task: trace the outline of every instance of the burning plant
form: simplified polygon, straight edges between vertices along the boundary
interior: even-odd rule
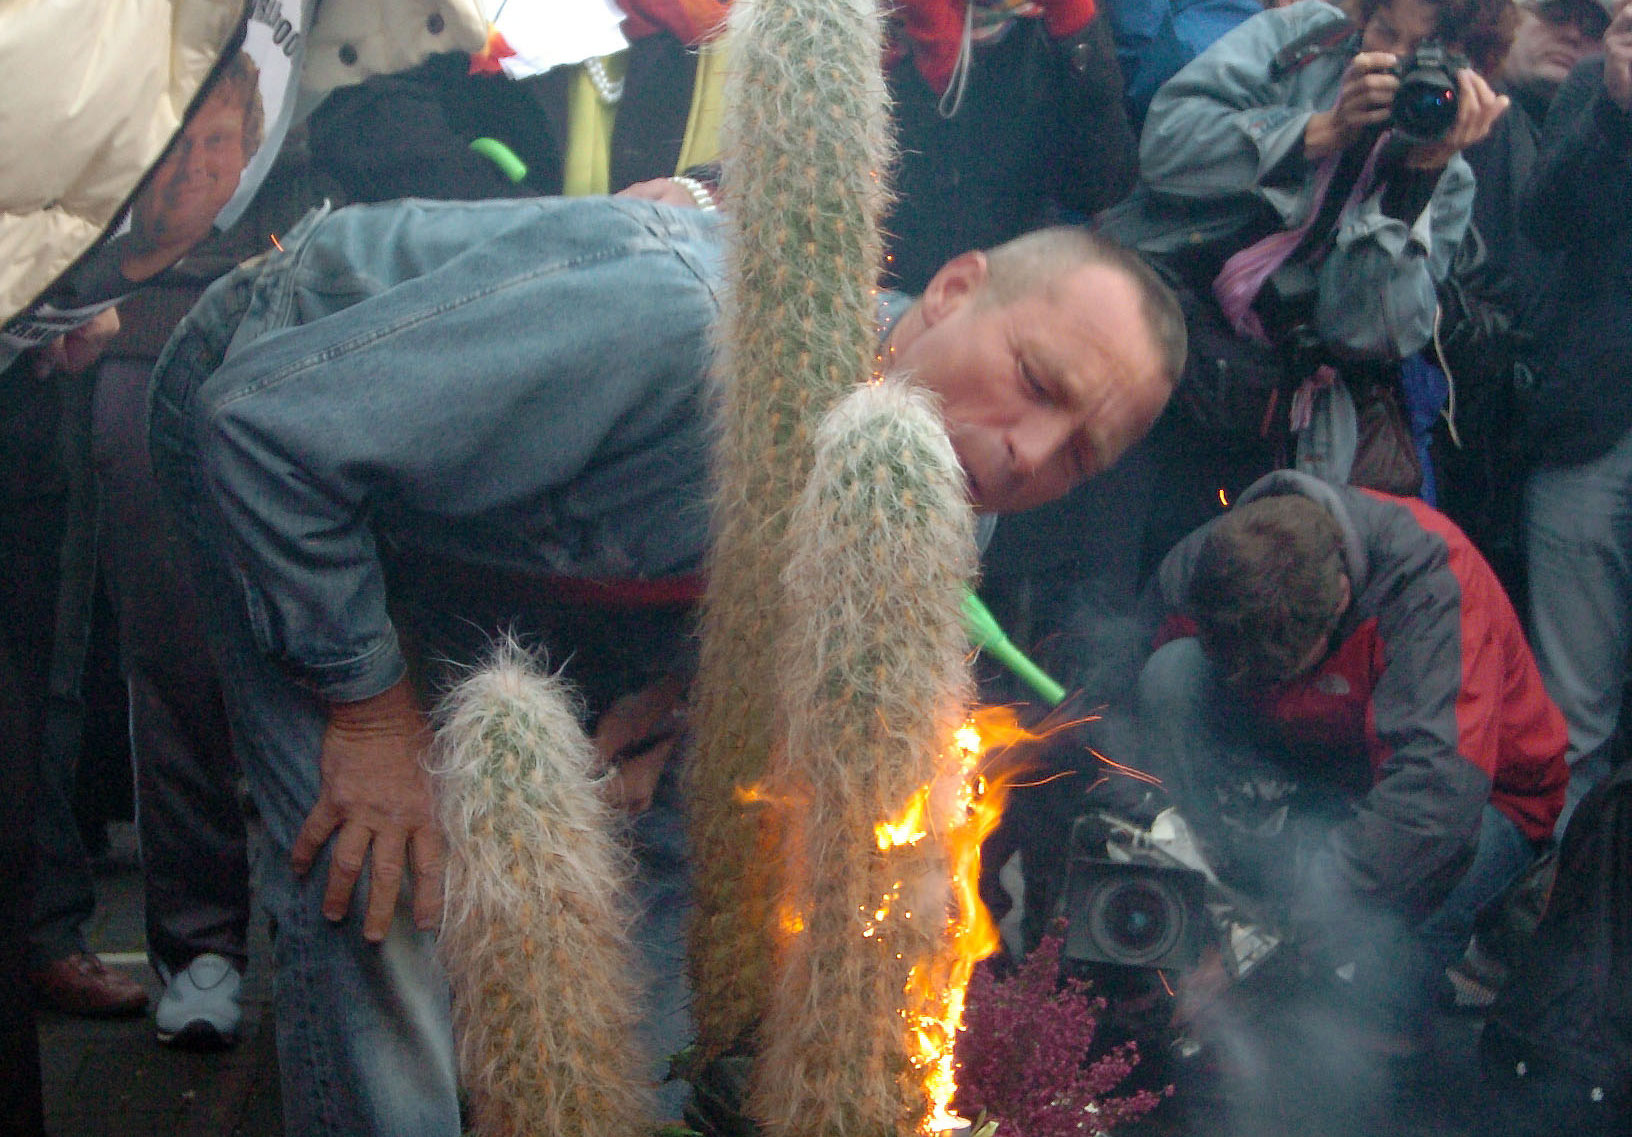
[[[762,782],[777,728],[770,653],[782,619],[780,576],[788,511],[809,475],[812,424],[869,373],[876,346],[876,289],[883,250],[877,222],[888,198],[884,177],[891,154],[882,71],[882,24],[875,0],[739,0],[732,7],[721,160],[730,201],[725,293],[720,324],[718,439],[715,460],[715,532],[704,605],[696,713],[698,759],[688,768],[692,847],[705,852],[697,859],[691,961],[700,1047],[712,1056],[748,1040],[771,984],[775,843],[765,811],[744,792]]]
[[[820,425],[813,476],[790,521],[791,556],[783,578],[789,616],[778,656],[778,687],[787,736],[773,756],[769,782],[773,798],[794,803],[781,811],[785,884],[782,947],[751,1091],[751,1112],[771,1135],[912,1134],[931,1114],[922,1041],[935,1045],[946,1010],[952,873],[943,838],[968,818],[967,773],[951,742],[966,713],[971,691],[959,605],[974,564],[973,519],[951,445],[927,396],[905,384],[887,381],[852,392]]]

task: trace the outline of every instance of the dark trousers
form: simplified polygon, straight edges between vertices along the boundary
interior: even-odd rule
[[[60,379],[57,390],[55,460],[61,465],[62,489],[54,531],[57,543],[43,730],[38,749],[35,806],[31,821],[35,838],[29,964],[34,971],[87,947],[83,930],[95,908],[94,878],[74,806],[87,719],[82,680],[90,644],[95,578],[95,494],[89,459],[91,377],[87,375]]]
[[[173,972],[204,952],[214,952],[244,966],[250,895],[246,832],[237,794],[239,768],[232,749],[218,676],[199,624],[198,607],[179,540],[154,482],[146,444],[147,360],[110,359],[101,369],[93,407],[92,452],[101,509],[100,561],[115,607],[130,704],[131,749],[136,761],[137,821],[144,875],[148,950],[153,963]]]
[[[30,1135],[44,1132],[37,1036],[26,976],[33,847],[33,812],[54,616],[57,556],[61,522],[62,480],[56,459],[57,398],[54,383],[34,379],[27,359],[0,374],[0,1135]]]
[[[244,967],[250,897],[245,827],[236,792],[238,777],[216,671],[199,626],[196,602],[175,534],[154,483],[146,443],[146,394],[151,365],[147,359],[111,358],[100,367],[93,394],[89,383],[71,384],[60,453],[67,458],[65,516],[37,809],[30,964],[35,969],[86,947],[82,928],[95,911],[94,881],[72,805],[85,718],[81,691],[96,573],[101,571],[114,608],[129,705],[129,741],[136,768],[137,826],[144,877],[147,945],[154,966],[173,973],[204,952],[215,952]]]

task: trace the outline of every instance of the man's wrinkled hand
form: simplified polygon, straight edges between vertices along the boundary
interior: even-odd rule
[[[432,733],[405,679],[381,694],[358,702],[332,704],[322,749],[319,798],[294,843],[290,864],[299,876],[309,871],[323,843],[334,838],[322,913],[335,922],[347,916],[356,882],[366,866],[370,872],[369,899],[363,925],[365,939],[382,941],[389,930],[407,869],[413,869],[413,920],[422,931],[434,928],[441,919],[444,845],[435,817],[430,776],[423,761]]]

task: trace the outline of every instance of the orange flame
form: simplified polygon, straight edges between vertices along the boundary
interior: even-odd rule
[[[789,806],[799,804],[792,798],[772,793],[759,783],[747,786],[739,785],[733,788],[734,799],[740,805],[766,805]]]
[[[981,845],[1000,820],[1007,793],[1007,782],[987,779],[978,773],[980,758],[989,750],[1040,737],[1021,727],[1012,712],[1004,708],[979,708],[954,734],[947,764],[955,763],[960,783],[951,823],[941,838],[947,850],[952,887],[953,911],[949,914],[947,944],[940,958],[910,971],[907,984],[907,1038],[913,1065],[922,1072],[930,1109],[919,1132],[935,1135],[963,1124],[949,1109],[956,1090],[953,1043],[962,1028],[965,992],[974,967],[1000,946],[999,930],[978,895]],[[876,828],[881,850],[924,837],[928,829],[930,786],[917,791],[900,817]],[[887,904],[874,914],[881,920],[887,913]]]
[[[905,845],[913,845],[927,835],[927,817],[930,786],[919,787],[897,819],[883,821],[874,827],[878,848],[882,851]]]
[[[930,1108],[919,1133],[934,1136],[965,1124],[949,1111],[956,1089],[953,1043],[962,1027],[966,988],[976,965],[1000,947],[1000,932],[978,895],[981,845],[999,822],[1009,789],[1020,769],[989,777],[979,772],[983,755],[1022,742],[1037,741],[1086,719],[1057,723],[1043,735],[1024,728],[1009,708],[989,707],[974,710],[967,721],[954,731],[943,765],[943,778],[954,778],[957,789],[946,820],[941,819],[935,791],[944,781],[918,788],[896,816],[875,825],[875,838],[880,852],[916,844],[935,831],[947,854],[952,893],[945,946],[937,958],[910,968],[906,986],[906,1033],[911,1063],[921,1072]],[[875,938],[901,898],[903,883],[898,880],[871,911],[862,910],[864,938]],[[913,912],[903,910],[900,919],[912,919]],[[783,931],[798,931],[784,919]]]

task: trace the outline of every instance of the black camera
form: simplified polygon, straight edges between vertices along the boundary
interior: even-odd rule
[[[1260,905],[1220,881],[1207,863],[1187,825],[1175,809],[1162,809],[1147,828],[1118,815],[1101,811],[1075,818],[1070,837],[1070,860],[1061,903],[1067,926],[1062,954],[1066,960],[1081,964],[1111,964],[1126,968],[1188,970],[1196,965],[1206,945],[1217,945],[1229,977],[1239,981],[1276,953],[1284,937],[1259,909]]]
[[[1203,904],[1204,877],[1189,870],[1081,859],[1072,863],[1066,891],[1068,926],[1063,952],[1067,959],[1082,962],[1108,963],[1131,967],[1187,970],[1195,965],[1206,937],[1212,935]]]
[[[1413,144],[1431,143],[1442,140],[1456,123],[1459,105],[1458,72],[1469,65],[1465,58],[1436,43],[1421,46],[1414,56],[1400,60],[1396,67],[1400,82],[1393,102],[1391,124],[1401,137]]]
[[[1062,954],[1070,961],[1114,964],[1128,967],[1188,970],[1198,961],[1203,944],[1215,934],[1205,906],[1206,878],[1199,872],[1174,864],[1153,863],[1157,858],[1113,859],[1103,818],[1080,818],[1073,827],[1070,862],[1062,901],[1068,925]]]

